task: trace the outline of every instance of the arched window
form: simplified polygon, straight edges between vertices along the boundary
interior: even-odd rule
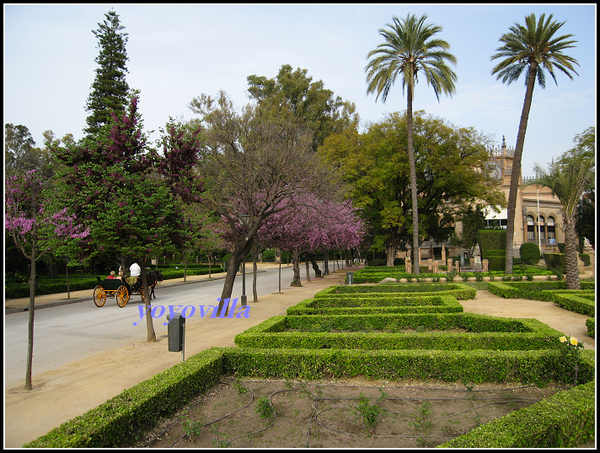
[[[535,220],[533,216],[529,215],[527,217],[527,240],[530,241],[535,241]]]
[[[554,217],[550,216],[549,216],[547,220],[547,228],[548,244],[552,244],[556,243],[555,226],[555,221]]]
[[[545,236],[546,238],[545,231],[545,221],[544,217],[540,215],[538,218],[539,224],[539,230],[540,238],[542,242],[545,242]]]

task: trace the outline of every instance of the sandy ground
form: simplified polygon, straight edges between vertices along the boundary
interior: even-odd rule
[[[167,330],[155,324],[157,343],[147,343],[144,339],[67,364],[54,370],[34,375],[32,379],[34,389],[26,392],[21,384],[5,389],[5,448],[17,448],[45,434],[53,428],[97,406],[126,389],[182,361],[181,353],[167,352]],[[343,283],[346,271],[354,269],[348,268],[330,274],[325,278],[302,282],[303,286],[299,288],[285,287],[282,292],[261,297],[257,303],[249,302],[251,313],[250,318],[234,319],[187,319],[185,356],[189,357],[211,347],[233,347],[235,335],[273,316],[285,314],[287,308],[313,296],[317,292],[329,286]],[[558,308],[553,303],[518,299],[505,300],[480,289],[475,299],[461,302],[466,312],[516,318],[535,318],[568,335],[573,336],[583,341],[586,349],[595,350],[595,341],[586,335],[586,316]]]

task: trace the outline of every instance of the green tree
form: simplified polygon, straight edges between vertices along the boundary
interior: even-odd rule
[[[369,61],[366,68],[368,85],[367,93],[377,93],[377,99],[381,96],[384,103],[398,76],[407,94],[408,139],[407,144],[410,170],[412,213],[412,249],[414,263],[418,260],[419,234],[419,214],[417,180],[413,144],[412,118],[413,114],[412,109],[415,85],[419,74],[423,74],[428,84],[432,87],[437,98],[443,93],[451,96],[455,89],[456,74],[449,68],[446,61],[456,64],[456,58],[448,52],[449,44],[445,41],[433,37],[443,28],[425,23],[427,16],[418,17],[410,14],[403,20],[393,17],[393,24],[388,24],[389,29],[380,29],[379,33],[386,41],[368,54]],[[420,273],[418,264],[415,268],[415,274]]]
[[[252,98],[260,103],[281,106],[287,106],[298,118],[302,119],[305,124],[314,134],[313,145],[313,150],[317,151],[318,146],[322,145],[325,138],[334,133],[338,133],[357,120],[354,114],[355,104],[344,101],[330,90],[325,89],[323,81],[313,81],[312,77],[307,76],[307,70],[299,68],[292,72],[292,66],[286,64],[281,67],[275,79],[268,79],[263,76],[251,75],[247,78],[249,86],[248,90]]]
[[[11,123],[5,123],[5,171],[7,176],[17,173],[23,173],[30,170],[36,170],[41,171],[46,178],[50,178],[53,173],[53,165],[52,160],[47,148],[43,149],[37,148],[29,130],[26,126],[20,125],[15,125]]]
[[[126,110],[128,99],[129,87],[126,81],[127,68],[126,64],[128,60],[126,49],[128,34],[122,31],[125,27],[120,24],[119,16],[113,10],[105,14],[105,19],[102,23],[98,23],[99,28],[92,31],[98,40],[99,53],[95,60],[98,65],[86,106],[86,111],[90,112],[86,119],[87,127],[84,131],[89,135],[95,135],[107,124],[111,121],[111,110],[118,113]]]
[[[169,145],[163,151],[165,164],[161,166],[161,158],[156,151],[148,146],[137,110],[137,97],[133,97],[128,110],[120,115],[114,114],[105,134],[100,134],[95,140],[85,139],[54,150],[57,157],[63,164],[60,175],[64,185],[61,192],[78,215],[90,229],[89,254],[104,249],[112,249],[120,255],[129,257],[141,266],[142,292],[146,310],[147,341],[151,342],[156,340],[152,321],[146,276],[146,264],[150,258],[174,252],[186,241],[189,219],[184,218],[182,208],[183,200],[194,200],[198,195],[192,190],[199,187],[189,178],[199,151],[199,143],[176,134],[176,128],[172,129],[174,136],[162,142]],[[172,185],[174,171],[181,171],[181,186]],[[182,158],[179,162],[172,155]]]
[[[581,249],[583,249],[586,237],[594,249],[595,247],[596,218],[595,201],[595,189],[591,189],[584,193],[577,209],[576,220],[576,228],[579,235],[579,244]]]
[[[565,232],[565,260],[567,289],[579,289],[578,250],[578,237],[576,229],[576,218],[577,208],[584,192],[594,187],[595,177],[595,147],[594,142],[585,142],[585,136],[579,136],[579,140],[575,148],[566,153],[557,161],[550,164],[548,172],[536,165],[538,176],[531,184],[541,184],[550,188],[552,192],[560,201],[562,205],[562,213]]]
[[[408,117],[394,112],[381,122],[370,125],[368,131],[362,134],[346,131],[342,134],[329,137],[319,151],[329,162],[338,167],[351,187],[351,198],[362,211],[377,250],[386,250],[389,266],[393,265],[394,256],[404,241],[409,241],[412,231],[410,207],[411,192],[409,159],[406,146],[408,138]],[[413,118],[416,170],[420,203],[419,217],[420,235],[442,241],[448,234],[448,220],[456,217],[471,204],[482,203],[497,205],[502,204],[502,193],[478,169],[482,168],[489,158],[487,150],[488,139],[479,135],[472,128],[457,128],[440,119],[417,112]]]
[[[536,79],[541,87],[545,88],[546,77],[544,73],[548,72],[557,84],[555,70],[557,69],[573,79],[572,73],[577,74],[572,65],[578,64],[576,60],[563,52],[567,49],[574,47],[575,40],[571,40],[572,34],[557,36],[558,32],[565,22],[552,21],[553,16],[549,15],[547,19],[544,13],[537,21],[534,13],[525,17],[525,25],[515,24],[510,28],[510,32],[503,35],[500,39],[502,46],[497,49],[491,60],[501,60],[492,70],[492,75],[496,74],[498,79],[505,83],[509,84],[518,79],[522,73],[526,73],[526,91],[519,126],[513,162],[507,209],[508,213],[507,228],[507,238],[513,238],[517,196],[521,175],[521,166],[525,137]],[[513,240],[507,240],[506,247],[506,261],[505,268],[507,273],[511,273],[513,268]]]

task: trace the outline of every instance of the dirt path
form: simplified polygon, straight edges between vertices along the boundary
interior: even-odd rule
[[[126,389],[168,368],[181,361],[181,354],[167,352],[166,328],[155,324],[158,342],[148,343],[142,340],[59,367],[52,371],[33,375],[34,389],[27,393],[21,385],[5,388],[5,447],[18,448],[46,433],[53,428],[97,406]],[[325,278],[304,282],[302,288],[285,288],[282,294],[272,294],[262,297],[258,303],[249,303],[252,312],[249,318],[233,319],[190,318],[186,328],[186,358],[210,347],[233,347],[235,335],[273,316],[285,314],[285,310],[328,286],[343,283],[346,271],[351,269],[344,269],[333,273]],[[485,291],[478,291],[475,299],[471,301],[462,301],[465,311],[508,317],[530,317],[539,319],[565,334],[574,335],[584,342],[586,349],[595,349],[595,342],[584,334],[586,316],[560,309],[551,303],[523,300],[507,300],[498,298]]]

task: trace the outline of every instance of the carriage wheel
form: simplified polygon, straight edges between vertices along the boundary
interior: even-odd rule
[[[126,286],[122,285],[116,290],[115,296],[117,303],[120,308],[122,308],[126,305],[130,298],[129,292]]]
[[[93,300],[95,304],[97,307],[101,307],[105,304],[106,300],[106,293],[101,285],[99,285],[95,287],[93,294]]]

